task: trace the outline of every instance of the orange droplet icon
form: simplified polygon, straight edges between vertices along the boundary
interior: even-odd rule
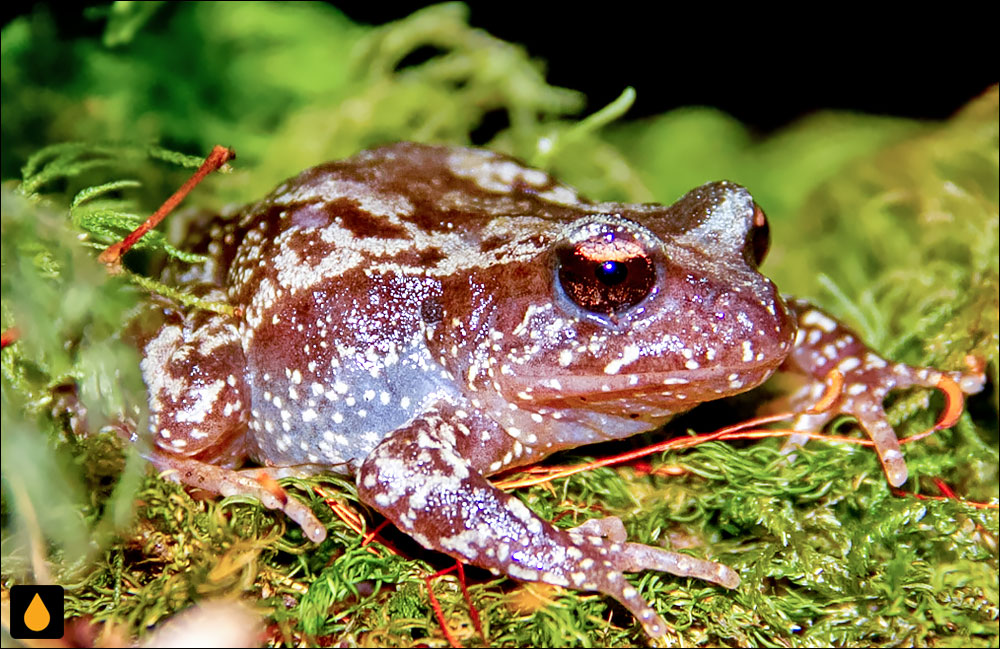
[[[45,629],[49,624],[51,618],[48,610],[37,593],[36,593],[26,610],[24,616],[25,625],[32,631],[39,632]]]

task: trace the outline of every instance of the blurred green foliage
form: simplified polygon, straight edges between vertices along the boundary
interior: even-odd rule
[[[989,361],[992,395],[975,400],[955,428],[906,447],[912,490],[938,495],[932,479],[941,479],[965,499],[992,503],[994,508],[892,495],[871,451],[813,442],[790,464],[772,443],[710,444],[655,460],[685,469],[681,477],[656,478],[627,469],[594,471],[520,493],[532,509],[568,528],[592,516],[619,515],[633,538],[722,560],[742,572],[744,585],[735,593],[652,572],[632,580],[674,626],[668,641],[684,645],[997,645],[998,355],[998,95],[995,87],[943,125],[841,113],[819,113],[762,141],[733,119],[710,109],[687,109],[636,122],[614,122],[632,101],[629,93],[599,114],[576,122],[583,96],[545,83],[543,66],[517,47],[468,26],[462,4],[433,6],[395,24],[367,28],[320,4],[118,2],[97,11],[104,35],[64,40],[44,7],[5,26],[0,47],[2,126],[2,325],[20,335],[2,354],[3,588],[28,580],[52,580],[68,587],[67,615],[91,617],[105,644],[146,635],[150,626],[204,598],[249,597],[268,620],[268,643],[438,645],[443,641],[422,577],[449,563],[386,531],[403,556],[367,548],[311,488],[319,486],[359,508],[351,480],[331,476],[285,483],[295,496],[307,499],[330,528],[328,540],[314,547],[288,521],[245,498],[196,500],[180,487],[146,474],[142,459],[113,433],[123,422],[144,431],[144,396],[135,353],[117,340],[121,324],[142,295],[129,276],[110,277],[94,259],[97,249],[117,239],[172,192],[214,143],[238,151],[233,173],[209,178],[187,201],[207,209],[256,199],[283,178],[311,165],[385,142],[405,139],[466,144],[485,116],[501,110],[510,124],[488,145],[545,167],[594,198],[671,201],[701,182],[725,177],[749,186],[771,217],[774,243],[764,270],[786,291],[815,298],[892,358],[958,369],[969,351]],[[493,646],[628,646],[646,641],[634,620],[602,596],[472,576],[472,595]],[[932,425],[940,401],[922,391],[893,399],[890,414],[902,435]],[[453,575],[433,583],[453,631],[465,645],[481,644]],[[193,261],[168,227],[128,259],[136,272],[154,272],[163,254]],[[695,411],[673,430],[706,423]]]

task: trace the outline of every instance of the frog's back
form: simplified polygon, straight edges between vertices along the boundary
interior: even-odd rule
[[[240,333],[247,361],[247,381],[251,389],[250,448],[257,460],[279,465],[348,463],[365,457],[380,440],[421,413],[424,405],[455,391],[454,377],[433,358],[427,346],[427,330],[442,318],[442,281],[466,270],[537,257],[561,223],[582,213],[576,194],[544,174],[499,155],[478,150],[398,144],[363,153],[353,159],[318,166],[279,186],[268,198],[247,208],[232,225],[231,246],[218,252],[231,302],[245,310]]]

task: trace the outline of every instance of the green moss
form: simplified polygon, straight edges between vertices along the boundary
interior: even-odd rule
[[[969,350],[986,360],[994,387],[998,369],[998,140],[996,88],[943,125],[833,113],[818,115],[762,141],[732,119],[715,111],[689,110],[604,128],[631,101],[629,96],[591,120],[572,121],[583,96],[545,83],[542,65],[518,47],[467,26],[462,5],[433,6],[393,25],[363,28],[322,5],[117,3],[109,8],[105,38],[61,42],[44,13],[14,21],[2,32],[2,159],[3,193],[2,325],[20,330],[20,340],[2,353],[3,587],[46,576],[68,588],[67,614],[112,623],[129,639],[201,599],[243,597],[266,616],[270,644],[441,645],[444,641],[422,578],[450,564],[391,530],[382,532],[400,556],[378,543],[368,546],[311,490],[315,485],[364,512],[369,527],[380,519],[359,504],[351,481],[333,476],[284,483],[330,526],[327,540],[315,547],[289,521],[246,498],[202,499],[148,474],[142,458],[113,434],[123,415],[142,431],[145,399],[135,355],[115,337],[127,313],[141,297],[137,276],[110,277],[93,258],[171,194],[214,143],[232,145],[240,155],[231,174],[209,178],[187,201],[206,210],[255,199],[282,178],[314,163],[399,138],[464,144],[488,112],[505,110],[511,123],[490,145],[542,165],[596,198],[669,201],[701,182],[726,176],[749,186],[772,219],[773,250],[764,268],[785,291],[813,297],[894,359],[959,368]],[[683,476],[655,477],[634,469],[601,469],[518,492],[531,508],[565,528],[608,514],[622,517],[632,539],[722,561],[740,570],[744,584],[734,592],[651,572],[629,577],[673,626],[668,641],[684,645],[994,645],[998,644],[997,390],[991,396],[975,399],[956,427],[906,447],[913,491],[937,497],[936,478],[969,500],[993,503],[994,509],[892,494],[873,453],[861,447],[812,442],[790,463],[776,441],[704,445],[654,460],[685,469]],[[603,596],[489,578],[470,570],[471,595],[493,646],[629,646],[646,641],[629,614]],[[467,647],[481,644],[453,573],[432,584],[454,636]],[[890,417],[904,436],[932,425],[940,398],[920,391],[891,400]],[[134,272],[154,272],[162,256],[196,259],[159,234],[126,260]],[[712,428],[719,417],[737,419],[764,398],[750,396],[674,423],[673,430]],[[400,66],[423,45],[441,52],[424,63]],[[611,453],[652,438],[585,451]],[[148,141],[193,154],[178,158]]]

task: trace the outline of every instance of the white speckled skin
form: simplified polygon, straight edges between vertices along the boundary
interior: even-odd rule
[[[176,479],[224,493],[249,493],[289,514],[313,540],[322,541],[326,531],[306,507],[229,468],[247,457],[267,466],[356,472],[361,497],[425,546],[516,578],[609,593],[635,614],[652,637],[664,633],[665,624],[621,574],[651,568],[706,579],[733,589],[740,578],[726,566],[625,541],[620,522],[610,518],[569,531],[556,529],[489,484],[483,476],[537,460],[557,450],[646,431],[698,403],[745,391],[761,383],[782,364],[812,380],[794,403],[804,411],[831,366],[845,371],[847,389],[834,411],[855,414],[874,438],[892,484],[904,482],[907,473],[895,435],[882,414],[881,398],[895,386],[935,384],[932,372],[884,362],[832,319],[802,302],[786,303],[755,267],[763,251],[753,251],[764,218],[745,189],[727,182],[704,185],[671,206],[590,203],[543,173],[491,152],[400,143],[306,171],[210,231],[208,264],[185,275],[202,292],[239,308],[240,317],[181,312],[160,304],[133,334],[144,351],[143,373],[149,387],[156,465],[177,470]],[[632,262],[628,293],[614,293],[616,280],[599,288],[620,301],[606,307],[586,283],[572,285],[562,269],[594,260]]]

